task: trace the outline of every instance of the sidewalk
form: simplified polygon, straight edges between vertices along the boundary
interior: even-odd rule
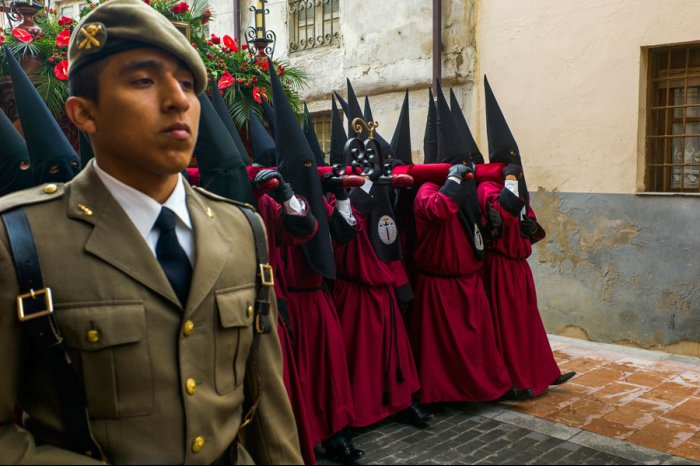
[[[652,449],[700,462],[700,359],[560,337],[550,336],[551,344],[562,371],[577,371],[578,375],[569,383],[551,390],[546,394],[528,402],[507,404],[510,409]]]
[[[388,420],[357,432],[355,445],[368,453],[359,464],[695,464],[700,463],[700,359],[597,343],[549,335],[552,347],[563,371],[575,370],[579,373],[572,381],[527,402],[492,404],[457,404],[437,413],[431,427],[421,430]],[[318,451],[319,464],[331,464]]]

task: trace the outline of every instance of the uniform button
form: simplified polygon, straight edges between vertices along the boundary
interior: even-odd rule
[[[100,338],[100,332],[94,329],[92,329],[87,331],[86,337],[88,341],[89,342],[94,344],[99,342]]]
[[[186,382],[186,390],[189,395],[194,395],[195,391],[196,393],[197,385],[196,380],[192,378],[188,378]]]
[[[198,453],[203,449],[205,444],[205,439],[201,436],[197,436],[194,440],[192,444],[192,450],[194,453]]]
[[[44,187],[44,192],[47,194],[53,194],[57,192],[58,188],[56,184],[49,184]]]
[[[253,316],[254,309],[253,306],[249,306],[247,310],[247,315],[249,318]]]
[[[187,320],[184,325],[183,328],[183,332],[184,336],[189,336],[193,333],[195,326],[194,322],[190,320]]]

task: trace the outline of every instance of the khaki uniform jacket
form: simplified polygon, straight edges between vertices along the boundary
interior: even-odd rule
[[[23,205],[31,225],[46,286],[52,288],[56,319],[71,355],[83,379],[93,433],[111,463],[209,464],[215,461],[235,439],[241,420],[246,366],[253,339],[253,316],[249,309],[255,301],[256,261],[252,230],[242,212],[228,201],[186,184],[188,206],[195,234],[196,258],[189,301],[184,311],[155,257],[124,211],[89,166],[83,173],[51,195],[42,186],[0,199],[0,212]],[[0,227],[0,414],[0,463],[76,464],[93,462],[90,458],[65,450],[65,434],[56,408],[58,403],[47,370],[27,346],[16,311],[18,286],[4,225]],[[278,463],[301,463],[295,423],[282,379],[282,356],[275,327],[273,333],[260,336],[259,363],[263,394],[254,423],[244,429],[244,440],[239,449],[239,462]],[[11,424],[11,408],[16,398],[27,413],[26,430]],[[276,306],[272,306],[270,322],[277,323]]]

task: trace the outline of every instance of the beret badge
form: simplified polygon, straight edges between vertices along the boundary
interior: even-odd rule
[[[85,23],[81,28],[79,32],[78,45],[79,50],[89,53],[97,52],[103,48],[107,40],[107,31],[103,23]]]

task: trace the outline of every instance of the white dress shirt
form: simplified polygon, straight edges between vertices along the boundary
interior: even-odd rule
[[[193,267],[195,263],[195,248],[194,233],[191,219],[186,202],[186,193],[181,175],[173,192],[163,205],[147,195],[123,183],[107,173],[98,166],[97,162],[93,161],[96,173],[107,189],[123,209],[143,238],[154,255],[156,255],[156,247],[160,233],[154,226],[162,208],[167,207],[176,214],[176,234],[179,242]]]

